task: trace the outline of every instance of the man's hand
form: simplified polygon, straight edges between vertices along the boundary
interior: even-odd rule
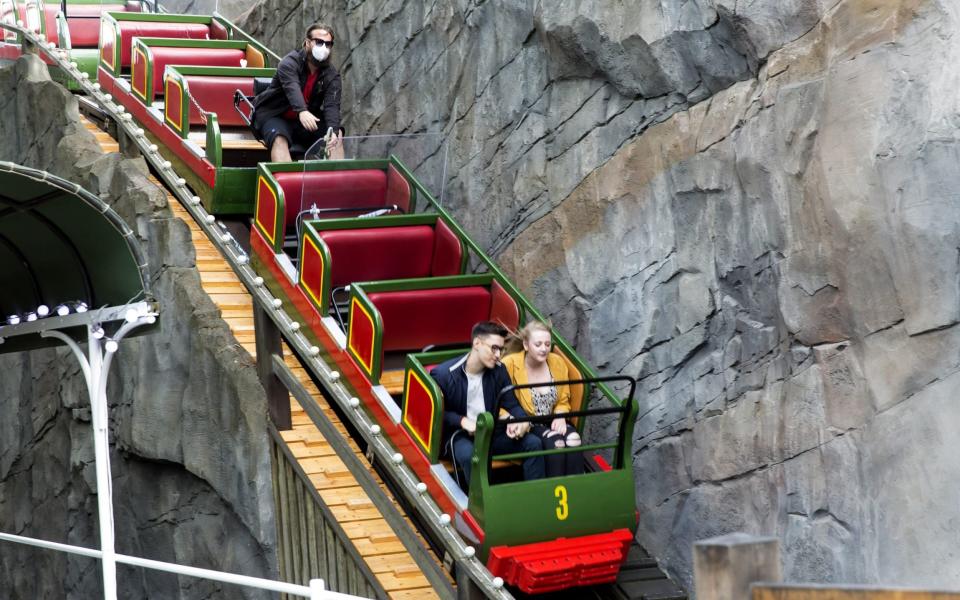
[[[460,423],[461,428],[466,431],[471,435],[475,434],[476,426],[476,421],[463,417]]]
[[[318,120],[309,110],[305,110],[300,112],[298,116],[301,124],[307,131],[316,131],[318,128]]]
[[[509,423],[506,427],[506,433],[509,438],[514,439],[518,439],[524,436],[530,429],[530,422],[524,422],[522,423]]]

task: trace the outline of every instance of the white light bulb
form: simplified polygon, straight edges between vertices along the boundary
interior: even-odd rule
[[[494,588],[496,589],[500,589],[503,587],[504,583],[502,578],[500,577],[495,577],[492,582]]]
[[[106,352],[111,353],[115,353],[118,349],[118,342],[112,339],[105,342],[105,348]]]
[[[45,317],[49,315],[50,311],[49,307],[44,304],[40,304],[42,305],[38,306],[36,312],[39,317]]]
[[[76,304],[75,311],[78,313],[83,313],[87,312],[88,308],[88,307],[86,303],[81,301]]]
[[[112,95],[108,93],[107,92],[104,96],[104,100],[108,102],[112,100]]]
[[[427,484],[423,482],[419,482],[416,486],[418,493],[422,494],[426,492],[428,488],[427,489]]]
[[[96,339],[101,339],[105,336],[105,332],[103,328],[101,326],[97,326],[92,332],[92,336]]]
[[[441,514],[439,519],[440,523],[440,524],[445,526],[450,524],[451,520],[450,514],[444,513],[442,514]]]
[[[16,325],[20,323],[22,318],[18,315],[10,315],[7,319],[7,323],[10,325]]]
[[[360,404],[360,400],[356,397],[351,397],[349,400],[349,405],[353,408],[357,408]]]
[[[238,264],[243,265],[245,265],[248,261],[248,257],[244,255],[240,255],[237,259]]]
[[[392,459],[393,463],[398,465],[402,463],[403,461],[403,457],[401,453],[398,452],[393,454]]]
[[[216,219],[217,218],[213,215],[207,215],[205,221],[206,219],[206,222],[211,224],[215,223]]]
[[[37,314],[33,312],[28,312],[30,313],[27,313],[25,318],[26,322],[32,322],[37,320]]]
[[[380,434],[381,430],[380,426],[375,424],[370,427],[370,433],[371,433],[376,436]]]
[[[191,200],[194,205],[199,205],[201,202],[201,200],[199,196],[193,196]]]
[[[56,311],[57,315],[61,316],[66,316],[69,314],[70,310],[69,306],[65,304],[61,304],[56,307]]]
[[[254,282],[255,286],[260,287],[264,284],[264,280],[263,278],[258,276],[254,280]]]
[[[278,309],[282,307],[282,300],[278,298],[274,298],[272,302],[274,308]]]
[[[337,382],[340,378],[340,373],[336,371],[331,371],[329,375],[329,378],[331,382]]]
[[[125,316],[125,320],[129,323],[134,323],[139,319],[139,315],[136,309],[132,308],[126,311]]]
[[[311,346],[309,350],[310,355],[313,356],[318,356],[320,352],[320,348],[317,346]]]
[[[299,330],[300,326],[300,324],[299,323],[294,321],[290,323],[290,329],[294,331],[295,331]]]
[[[100,90],[101,88],[100,84],[97,82],[96,81],[93,85],[94,90]]]
[[[475,548],[471,546],[468,546],[464,549],[464,553],[467,558],[471,558],[474,557],[475,553]]]
[[[155,144],[151,144],[148,148],[150,152],[157,152],[158,150],[158,146]]]
[[[178,184],[176,185],[182,186],[186,185],[186,180],[183,178],[178,178],[176,183]]]
[[[164,161],[162,164],[163,168],[166,169],[171,169],[172,167],[172,163],[169,161]]]
[[[152,324],[156,323],[156,317],[152,315],[145,317],[146,324]]]

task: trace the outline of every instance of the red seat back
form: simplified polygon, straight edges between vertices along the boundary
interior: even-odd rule
[[[436,276],[457,275],[461,273],[461,267],[463,255],[463,247],[461,241],[443,220],[438,218],[435,229],[433,259],[431,267],[431,275]]]
[[[434,244],[434,229],[427,225],[384,227],[364,229],[323,231],[319,234],[331,251],[331,278],[333,287],[340,287],[354,282],[426,277],[430,275]]]
[[[471,330],[475,323],[489,319],[491,304],[491,295],[487,288],[479,286],[466,287],[369,293],[368,298],[379,310],[383,324],[383,351],[418,350],[432,344],[438,346],[469,343]]]
[[[209,39],[209,26],[201,23],[175,23],[131,21],[118,21],[117,24],[120,31],[121,55],[121,69],[130,67],[132,54],[131,45],[133,37],[152,37],[190,39]]]
[[[314,204],[319,208],[338,208],[380,206],[386,205],[387,176],[385,172],[377,169],[362,169],[341,171],[318,171],[274,173],[275,178],[283,191],[285,206],[285,223],[288,227],[294,224],[299,213]],[[356,212],[323,214],[325,218],[356,216]]]
[[[243,50],[230,48],[199,48],[151,46],[150,50],[153,56],[153,81],[154,91],[157,96],[162,95],[164,90],[163,81],[164,70],[167,65],[186,65],[239,67],[246,54]],[[232,111],[232,91],[228,97]]]
[[[69,30],[72,48],[97,48],[99,43],[100,23],[100,15],[104,12],[130,12],[130,8],[123,4],[68,4],[66,11],[66,22]],[[59,2],[55,8],[59,11]]]
[[[195,75],[185,76],[190,94],[206,112],[216,112],[220,126],[241,126],[246,125],[232,103],[235,90],[239,89],[248,96],[253,94],[253,77],[230,77]],[[189,120],[191,125],[203,123],[200,112],[195,103],[191,102]]]

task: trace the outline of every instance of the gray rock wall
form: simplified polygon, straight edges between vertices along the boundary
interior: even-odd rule
[[[642,382],[634,455],[641,520],[639,538],[680,581],[690,584],[692,541],[736,530],[777,535],[782,542],[786,576],[791,580],[892,583],[960,588],[960,563],[953,548],[960,526],[956,451],[960,414],[952,392],[958,366],[958,165],[960,11],[953,0],[721,0],[665,1],[449,2],[264,0],[249,12],[243,25],[280,53],[298,44],[307,23],[321,17],[337,28],[336,58],[344,71],[347,126],[352,133],[442,131],[450,142],[448,204],[564,332],[603,372],[635,374]]]
[[[155,334],[124,341],[113,365],[109,385],[117,551],[126,554],[265,577],[276,577],[271,481],[265,398],[249,356],[234,343],[216,308],[201,289],[186,224],[171,216],[164,194],[147,180],[143,160],[125,160],[118,154],[102,155],[91,134],[78,123],[77,100],[50,80],[44,65],[32,57],[0,70],[0,116],[0,158],[51,171],[101,195],[127,220],[148,252],[153,286],[161,307],[161,329]],[[53,349],[0,357],[0,531],[90,547],[99,547],[93,446],[86,389],[76,361],[68,351]],[[84,600],[102,595],[99,561],[0,542],[0,580],[5,598],[64,598]],[[120,566],[117,571],[122,598],[198,599],[271,597],[240,588]]]

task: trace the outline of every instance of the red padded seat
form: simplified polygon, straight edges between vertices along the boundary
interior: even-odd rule
[[[125,68],[130,66],[132,53],[131,45],[133,37],[151,37],[189,39],[209,39],[209,26],[201,23],[174,23],[130,21],[118,21],[117,24],[120,30],[121,56],[121,67]],[[197,49],[186,49],[182,49],[196,53]],[[193,62],[180,64],[198,64]]]
[[[153,83],[155,94],[161,95],[164,89],[163,84],[164,69],[168,65],[186,65],[239,67],[246,54],[243,50],[230,48],[198,48],[151,46],[150,50],[153,56]],[[232,92],[229,97],[231,109],[232,109]]]
[[[190,94],[206,112],[216,112],[220,126],[242,126],[246,125],[235,108],[233,102],[233,95],[235,90],[239,89],[248,96],[253,94],[253,77],[231,77],[192,75],[184,77],[188,84]],[[190,125],[203,123],[199,110],[193,102],[190,102]]]
[[[95,48],[99,46],[100,17],[103,12],[132,12],[129,6],[122,4],[67,4],[66,19],[71,41],[72,48]],[[59,2],[55,8],[59,11]],[[140,7],[136,6],[136,10],[138,13]]]
[[[426,277],[430,276],[434,247],[434,229],[427,225],[388,227],[348,230],[323,231],[319,234],[330,250],[331,258],[332,285],[337,288],[354,282]]]
[[[100,25],[99,19],[91,18],[67,18],[67,24],[69,29],[72,48],[97,48],[99,43]]]
[[[369,293],[368,297],[380,313],[383,325],[383,352],[420,349],[432,344],[440,346],[469,343],[471,330],[474,324],[489,318],[491,301],[489,289],[479,286]]]
[[[377,169],[363,169],[340,171],[317,171],[274,173],[275,178],[283,191],[285,206],[285,223],[287,227],[294,224],[299,213],[314,204],[319,208],[338,208],[380,206],[386,205],[387,176],[385,172]],[[356,216],[356,212],[323,214],[325,218]]]

